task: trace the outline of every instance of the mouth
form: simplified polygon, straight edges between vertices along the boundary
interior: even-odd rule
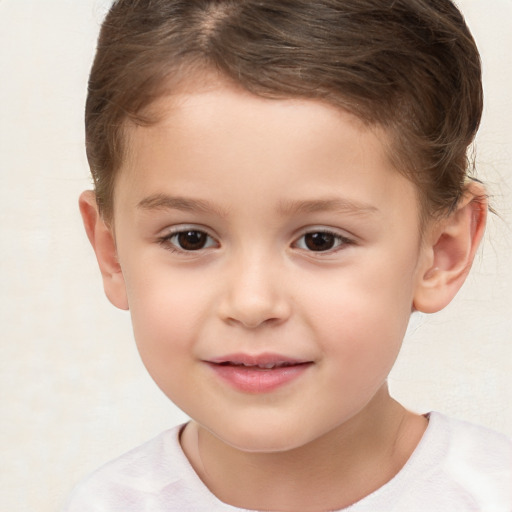
[[[224,362],[222,363],[214,363],[220,366],[225,367],[233,367],[264,371],[267,371],[292,367],[309,364],[308,362],[298,363],[278,362],[274,363],[258,364],[255,365],[251,364],[232,362]]]
[[[234,354],[205,361],[213,369],[214,373],[236,390],[247,393],[267,393],[294,381],[306,372],[314,363],[313,361],[292,358],[275,354],[262,354],[255,356],[244,354]]]
[[[295,366],[311,364],[312,361],[290,358],[289,357],[276,354],[263,354],[252,356],[254,355],[242,354],[235,354],[209,360],[210,363],[221,366],[229,366],[265,370],[269,370],[285,368]]]

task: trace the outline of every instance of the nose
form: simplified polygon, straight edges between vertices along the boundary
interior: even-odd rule
[[[291,301],[288,295],[284,274],[266,258],[254,256],[244,258],[230,266],[225,284],[224,293],[220,302],[219,311],[221,317],[226,323],[237,324],[249,329],[255,329],[264,325],[277,325],[283,323],[289,318],[291,311]]]

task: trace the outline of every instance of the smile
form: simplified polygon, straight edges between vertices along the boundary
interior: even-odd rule
[[[257,356],[252,356],[244,354],[237,354],[206,361],[216,376],[236,390],[241,392],[255,394],[271,392],[294,381],[304,374],[314,363],[311,361],[294,359],[273,354],[264,354]]]
[[[228,362],[220,363],[223,366],[242,366],[248,368],[252,368],[264,370],[270,370],[276,368],[282,368],[296,365],[293,363],[284,362],[280,362],[261,364],[257,364],[255,365],[246,363]],[[307,364],[305,363],[298,363],[301,364]]]

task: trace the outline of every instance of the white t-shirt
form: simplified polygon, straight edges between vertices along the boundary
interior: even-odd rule
[[[428,426],[419,444],[402,470],[389,482],[365,498],[343,511],[351,512],[512,512],[512,440],[501,434],[464,422],[448,418],[438,413],[430,413]],[[235,512],[244,510],[223,503],[212,494],[195,473],[179,444],[180,426],[160,434],[155,438],[100,468],[76,487],[63,512]]]

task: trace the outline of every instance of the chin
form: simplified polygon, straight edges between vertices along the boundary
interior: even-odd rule
[[[312,434],[309,435],[304,429],[297,429],[296,425],[289,428],[283,425],[277,427],[272,424],[258,424],[254,423],[246,425],[237,425],[231,424],[227,428],[211,429],[207,429],[216,437],[224,443],[238,450],[249,453],[277,453],[290,451],[306,445],[311,442],[317,437]]]

